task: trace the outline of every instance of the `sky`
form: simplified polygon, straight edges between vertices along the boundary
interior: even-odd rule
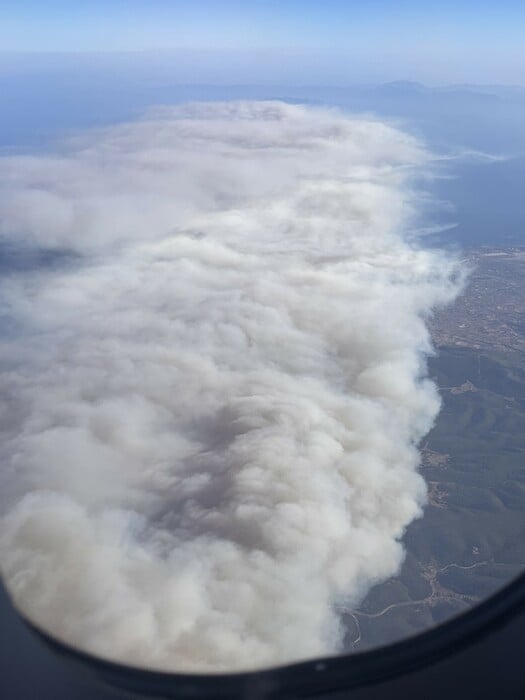
[[[257,0],[248,3],[235,0],[178,0],[126,0],[79,2],[23,0],[7,4],[0,10],[0,46],[3,52],[98,52],[161,51],[212,52],[211,63],[232,58],[251,55],[250,67],[259,76],[266,63],[274,74],[280,62],[285,73],[289,65],[295,65],[294,78],[301,77],[297,64],[304,65],[303,80],[337,82],[382,79],[411,79],[430,83],[471,82],[524,83],[525,48],[522,39],[525,16],[525,5],[509,0],[501,2],[433,2],[372,0],[366,3],[337,0],[316,1],[310,0]]]

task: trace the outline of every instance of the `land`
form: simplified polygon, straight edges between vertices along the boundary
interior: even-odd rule
[[[483,248],[466,252],[465,263],[471,270],[468,284],[454,305],[436,314],[431,326],[436,352],[429,362],[429,371],[440,389],[443,405],[435,425],[421,446],[421,471],[428,485],[428,503],[422,518],[412,523],[405,535],[406,559],[399,575],[373,588],[357,609],[340,606],[346,628],[346,650],[358,651],[388,643],[430,627],[468,608],[495,591],[522,571],[525,565],[525,248]]]
[[[434,341],[438,348],[462,347],[490,354],[498,353],[505,355],[525,352],[525,247],[514,247],[505,249],[485,248],[468,251],[463,262],[470,273],[466,288],[453,306],[438,312],[432,322],[432,330]]]

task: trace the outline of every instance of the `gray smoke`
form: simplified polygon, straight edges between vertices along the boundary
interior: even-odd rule
[[[154,111],[143,120],[78,137],[63,154],[3,158],[0,180],[0,235],[29,249],[76,252],[82,263],[8,274],[1,282],[2,315],[10,321],[1,341],[2,512],[0,558],[2,572],[16,606],[36,624],[92,653],[132,664],[172,670],[236,670],[270,665],[338,651],[343,633],[336,604],[356,605],[373,583],[397,573],[403,558],[402,536],[407,524],[420,515],[426,490],[418,471],[418,442],[430,428],[440,406],[435,386],[425,376],[425,356],[432,350],[425,322],[433,308],[452,300],[459,287],[455,262],[405,236],[418,204],[411,185],[415,172],[427,166],[430,158],[412,138],[381,122],[347,117],[337,112],[271,102],[191,105]]]

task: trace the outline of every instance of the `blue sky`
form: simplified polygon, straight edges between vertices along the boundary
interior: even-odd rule
[[[438,2],[370,0],[366,2],[346,0],[93,0],[78,2],[70,0],[18,0],[10,3],[2,3],[0,45],[5,50],[132,50],[180,48],[220,48],[237,49],[283,47],[346,49],[352,44],[362,45],[370,41],[389,43],[403,41],[417,47],[427,42],[462,43],[476,49],[489,49],[494,41],[500,48],[521,47],[525,18],[525,5],[521,2],[452,2],[445,0]]]
[[[328,80],[331,68],[345,61],[355,65],[355,79],[372,79],[385,67],[385,79],[415,79],[432,83],[469,81],[525,84],[525,3],[516,1],[466,2],[406,0],[395,1],[377,0],[316,0],[93,0],[78,2],[71,0],[18,0],[0,5],[0,48],[4,51],[112,51],[180,50],[246,53],[260,52],[260,61],[278,57],[283,62],[304,59],[322,66]]]

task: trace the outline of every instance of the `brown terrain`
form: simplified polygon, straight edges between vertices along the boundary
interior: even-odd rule
[[[437,346],[467,347],[476,350],[488,350],[492,352],[525,352],[525,247],[515,247],[507,249],[484,248],[468,252],[463,262],[472,270],[466,288],[453,306],[435,314],[432,324],[432,335]]]

